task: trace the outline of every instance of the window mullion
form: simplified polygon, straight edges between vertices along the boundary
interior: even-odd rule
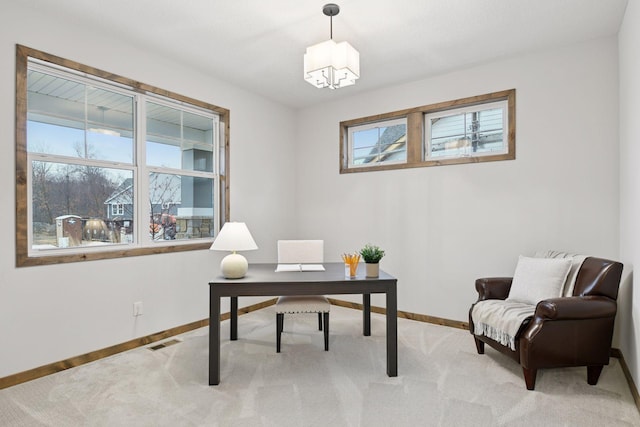
[[[150,211],[149,192],[142,189],[148,189],[149,183],[149,173],[146,164],[146,134],[147,130],[146,123],[146,104],[139,94],[135,96],[135,114],[136,128],[135,157],[136,171],[134,183],[134,219],[136,242],[138,244],[145,244],[148,231],[149,225],[144,225],[149,223]]]
[[[414,164],[423,160],[423,153],[422,146],[423,136],[422,113],[418,112],[414,112],[407,115],[407,135],[406,137],[407,163]]]
[[[224,126],[222,126],[219,119],[215,117],[214,121],[213,128],[213,151],[215,156],[213,165],[214,175],[213,187],[214,191],[213,200],[218,202],[218,206],[214,206],[214,212],[218,212],[218,217],[223,219],[223,221],[229,220],[225,216],[225,214],[222,195],[223,191],[221,188],[222,184],[221,178],[221,174],[226,173],[225,171],[226,165],[224,164],[225,156],[224,149],[221,149],[224,139]],[[214,221],[214,236],[217,236],[221,226],[221,221]]]

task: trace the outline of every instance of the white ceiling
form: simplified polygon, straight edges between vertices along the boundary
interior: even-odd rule
[[[336,0],[342,11],[333,20],[333,38],[337,41],[348,40],[361,54],[361,77],[354,86],[336,90],[318,89],[303,81],[303,57],[306,47],[329,38],[329,19],[321,12],[326,0],[112,0],[98,1],[76,0],[20,0],[39,8],[85,22],[96,31],[137,46],[173,58],[208,74],[292,107],[303,107],[382,87],[419,79],[499,58],[616,34],[628,0]]]

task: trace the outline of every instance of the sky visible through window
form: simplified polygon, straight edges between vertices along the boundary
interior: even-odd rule
[[[96,132],[86,131],[87,138],[85,146],[85,130],[39,122],[29,120],[27,124],[28,142],[28,151],[34,153],[52,154],[77,158],[89,158],[129,164],[133,164],[133,144],[131,138],[120,136],[107,135]],[[179,169],[181,166],[180,147],[161,143],[156,143],[149,141],[147,145],[147,151],[146,156],[148,165]]]

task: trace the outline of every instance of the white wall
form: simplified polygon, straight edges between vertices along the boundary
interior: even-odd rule
[[[325,238],[326,257],[337,262],[340,253],[356,250],[368,242],[380,245],[388,252],[380,267],[398,277],[398,309],[406,311],[465,321],[470,304],[477,298],[473,282],[477,277],[512,275],[519,254],[531,255],[538,249],[560,249],[618,259],[618,87],[616,38],[608,38],[558,49],[501,60],[440,76],[356,96],[342,102],[329,103],[300,111],[298,118],[298,226],[299,234]],[[485,163],[339,175],[339,121],[512,88],[516,88],[516,160]],[[383,298],[374,298],[373,303],[384,306]]]
[[[640,293],[633,290],[633,267],[640,265],[640,195],[638,191],[638,182],[640,182],[640,172],[637,161],[640,157],[640,129],[638,129],[638,118],[640,114],[640,58],[638,54],[640,47],[640,2],[636,0],[629,0],[624,19],[619,35],[620,81],[620,245],[621,260],[625,263],[625,272],[623,276],[623,285],[618,303],[624,307],[618,320],[620,324],[621,348],[637,387],[640,383]]]
[[[15,43],[21,44],[230,109],[231,125],[231,219],[246,221],[260,249],[246,254],[250,261],[270,261],[275,259],[275,240],[283,235],[291,235],[294,211],[293,160],[294,115],[291,110],[137,47],[125,40],[118,40],[102,35],[94,28],[85,28],[79,21],[67,22],[64,15],[43,14],[36,10],[25,10],[20,1],[3,5],[0,17],[0,166],[0,206],[4,206],[2,222],[4,233],[0,241],[0,377],[23,371],[208,317],[208,279],[218,273],[218,265],[223,255],[206,250],[200,251],[38,267],[16,268],[14,235],[15,213],[14,147],[15,93]],[[145,314],[137,319],[132,316],[133,301],[143,301]],[[253,300],[244,298],[240,305],[249,305]]]

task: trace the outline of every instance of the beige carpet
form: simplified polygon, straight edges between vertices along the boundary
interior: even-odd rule
[[[519,365],[488,347],[486,355],[476,355],[473,340],[468,331],[399,319],[399,377],[386,377],[384,316],[372,314],[372,337],[361,336],[361,312],[332,305],[330,351],[324,352],[321,332],[317,331],[316,315],[286,316],[281,354],[275,353],[275,313],[272,307],[241,316],[239,320],[239,341],[228,341],[228,322],[223,322],[221,385],[208,387],[208,329],[204,328],[179,336],[181,342],[156,351],[141,348],[0,391],[0,426],[390,426],[640,426],[640,414],[636,408],[617,359],[613,359],[603,371],[597,387],[586,384],[586,367],[539,371],[535,392],[526,390]]]

